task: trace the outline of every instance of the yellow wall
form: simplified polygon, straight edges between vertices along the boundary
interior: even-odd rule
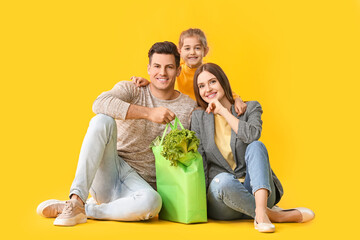
[[[89,121],[93,114],[91,108],[92,102],[101,92],[110,89],[117,81],[129,79],[132,75],[147,76],[147,51],[154,42],[168,40],[177,43],[180,32],[190,27],[202,28],[207,35],[210,48],[206,61],[218,63],[227,74],[235,91],[245,100],[257,100],[263,105],[263,134],[261,139],[268,147],[272,167],[282,181],[286,193],[279,206],[285,207],[306,206],[312,208],[317,214],[315,222],[306,226],[290,225],[291,231],[280,225],[276,238],[308,238],[317,234],[331,238],[339,238],[345,233],[351,233],[358,221],[358,199],[353,196],[356,191],[359,167],[359,135],[360,27],[360,0],[327,1],[323,0],[289,1],[285,0],[259,1],[234,0],[230,1],[144,1],[7,1],[0,3],[1,37],[0,53],[1,101],[1,192],[3,207],[0,222],[6,234],[21,234],[33,237],[43,236],[47,238],[100,235],[106,230],[109,237],[121,235],[121,229],[111,234],[114,228],[106,229],[101,223],[93,222],[93,235],[87,235],[78,228],[62,230],[52,227],[51,221],[46,221],[35,215],[35,209],[38,203],[49,198],[65,199],[74,176],[78,154]],[[151,237],[170,238],[161,234],[161,228],[152,229],[146,225],[142,224]],[[249,224],[239,235],[253,234],[253,227]],[[192,231],[179,231],[175,237],[182,237]],[[138,226],[117,224],[123,228]]]

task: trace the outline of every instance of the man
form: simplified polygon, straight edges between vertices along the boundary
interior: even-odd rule
[[[65,202],[57,200],[48,200],[39,205],[37,211],[39,215],[46,217],[57,217],[53,225],[70,226],[86,222],[86,218],[127,221],[145,220],[157,215],[161,208],[161,197],[155,190],[155,170],[154,157],[149,145],[154,138],[162,134],[166,123],[170,122],[177,116],[183,124],[185,128],[189,128],[191,111],[196,107],[196,103],[187,96],[182,94],[174,89],[175,81],[181,70],[180,63],[180,57],[175,44],[168,42],[160,42],[154,44],[148,52],[149,59],[148,72],[151,82],[147,87],[137,88],[133,83],[125,81],[117,83],[110,91],[102,93],[94,102],[93,110],[97,115],[91,121],[82,145],[75,177],[70,190],[70,200]],[[87,201],[89,191],[93,197]]]

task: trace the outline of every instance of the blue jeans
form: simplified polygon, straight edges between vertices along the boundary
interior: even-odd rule
[[[85,204],[85,210],[88,217],[99,219],[109,220],[132,221],[145,220],[155,216],[159,213],[162,203],[160,195],[123,160],[117,153],[117,129],[115,120],[107,115],[99,114],[91,120],[81,148],[76,174],[70,190],[70,196],[75,193],[86,203],[89,191],[98,204]]]
[[[271,208],[275,204],[276,196],[276,191],[272,176],[267,150],[264,144],[258,140],[248,145],[245,153],[246,171],[246,175],[244,183],[242,183],[231,174],[226,172],[220,173],[214,177],[209,186],[207,195],[208,205],[208,214],[210,218],[222,220],[229,220],[255,217],[255,202],[254,193],[258,190],[263,188],[268,190],[269,193],[267,205]]]

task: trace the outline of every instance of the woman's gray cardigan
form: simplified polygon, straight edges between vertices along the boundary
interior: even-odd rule
[[[262,109],[258,101],[249,101],[247,104],[247,108],[245,113],[239,116],[238,117],[232,105],[232,114],[239,119],[238,131],[237,135],[232,129],[230,143],[235,162],[236,162],[236,167],[233,171],[228,163],[224,158],[215,144],[214,135],[214,117],[213,113],[208,114],[203,110],[196,110],[192,113],[191,124],[191,130],[195,132],[197,136],[200,140],[200,144],[198,150],[203,158],[206,181],[206,187],[211,182],[214,177],[220,173],[225,172],[231,173],[237,178],[244,177],[246,173],[245,154],[246,148],[251,142],[256,141],[260,138],[262,129],[262,119],[261,121]],[[283,194],[283,189],[280,182],[272,170],[273,179],[277,192],[276,203],[278,202]]]

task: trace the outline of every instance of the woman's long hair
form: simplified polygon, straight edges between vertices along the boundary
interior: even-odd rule
[[[197,81],[198,77],[202,72],[206,71],[212,74],[216,77],[223,89],[226,97],[230,102],[232,104],[234,104],[234,101],[232,92],[230,84],[228,79],[221,67],[216,64],[212,63],[205,63],[198,68],[195,73],[193,81],[194,92],[198,106],[203,107],[201,108],[206,109],[208,107],[208,103],[207,103],[201,98]]]

